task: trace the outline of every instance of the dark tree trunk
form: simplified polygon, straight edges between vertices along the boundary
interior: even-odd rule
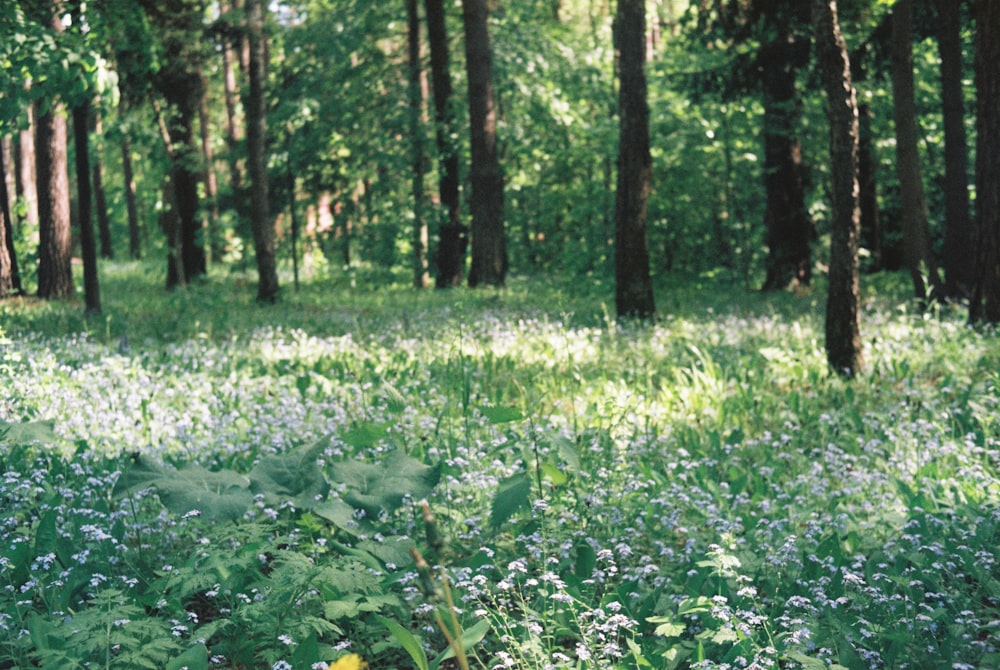
[[[224,95],[226,111],[226,137],[229,156],[230,179],[232,191],[237,195],[241,192],[244,184],[243,165],[239,157],[239,146],[244,137],[243,127],[238,118],[237,109],[237,102],[240,96],[240,91],[236,73],[237,57],[233,47],[240,47],[240,41],[234,45],[231,41],[227,40],[222,51],[224,75]],[[220,9],[224,13],[233,11],[231,4],[227,2],[220,2]]]
[[[123,177],[125,190],[129,236],[129,247],[130,257],[137,260],[142,257],[141,230],[138,213],[135,178],[132,165],[130,140],[126,132],[123,138],[121,150],[122,154]]]
[[[764,182],[766,194],[765,226],[768,252],[763,290],[782,290],[791,285],[808,285],[811,280],[811,260],[810,243],[812,227],[805,205],[804,194],[804,171],[801,148],[797,133],[800,123],[800,108],[796,87],[795,43],[790,31],[786,29],[775,40],[762,47],[759,60],[762,69],[764,116]]]
[[[975,61],[977,96],[976,202],[975,235],[976,262],[972,296],[970,303],[970,318],[972,322],[1000,323],[1000,185],[1000,107],[995,103],[1000,97],[1000,0],[978,0],[975,11],[977,32]]]
[[[926,272],[931,285],[939,298],[941,286],[937,276],[937,269],[930,252],[928,213],[918,153],[918,135],[914,89],[912,42],[913,38],[913,0],[897,0],[892,12],[891,68],[896,134],[896,160],[900,189],[901,213],[903,228],[904,263],[911,277],[916,298],[924,305],[928,297],[928,288],[924,278]]]
[[[936,0],[939,51],[941,63],[942,109],[943,113],[945,177],[944,193],[945,199],[945,226],[944,247],[945,297],[951,299],[966,297],[972,281],[972,224],[968,188],[968,154],[963,93],[963,63],[961,33],[961,4],[953,0]]]
[[[414,217],[412,231],[412,244],[413,284],[415,288],[426,288],[429,282],[426,253],[428,238],[427,224],[424,218],[424,158],[421,117],[424,102],[421,81],[421,63],[420,22],[418,6],[418,0],[406,0],[408,23],[409,106],[410,118],[410,130],[412,145],[412,192]]]
[[[842,376],[853,377],[862,369],[863,353],[859,324],[859,305],[860,299],[858,254],[860,230],[860,208],[858,175],[859,127],[857,98],[851,79],[849,56],[838,24],[836,0],[814,0],[812,4],[816,51],[827,99],[830,134],[832,193],[832,231],[828,297],[825,328],[827,359],[832,369]]]
[[[72,112],[75,146],[75,155],[78,203],[78,218],[81,252],[84,270],[85,311],[88,315],[101,314],[101,309],[97,261],[97,249],[93,224],[92,191],[90,181],[91,170],[89,152],[90,103],[86,101],[74,107]]]
[[[865,105],[859,105],[859,135],[858,174],[860,194],[860,219],[862,243],[869,251],[871,255],[870,271],[877,271],[883,269],[882,228],[878,202],[877,177],[877,161],[871,127],[871,110]]]
[[[207,222],[202,226],[205,236],[206,262],[210,263],[219,256],[219,251],[216,247],[216,240],[219,217],[218,194],[218,182],[215,170],[214,158],[211,145],[210,120],[207,95],[201,95],[199,109],[199,125],[201,146],[205,169],[204,179],[205,193],[209,210]],[[204,83],[204,74],[199,73]]]
[[[437,269],[436,287],[441,288],[460,285],[463,279],[467,244],[467,228],[461,224],[460,216],[459,165],[458,153],[452,139],[455,122],[452,107],[452,87],[449,62],[449,49],[443,0],[425,0],[425,5],[434,99],[439,182],[438,186],[440,203],[445,207],[447,219],[439,228],[439,245],[436,259]]]
[[[103,180],[103,171],[100,153],[98,150],[93,157],[92,164],[92,178],[96,213],[100,243],[100,256],[105,259],[112,259],[114,255],[106,195]],[[103,135],[103,123],[98,113],[95,117],[95,136],[99,142]]]
[[[71,296],[74,290],[71,263],[71,230],[68,173],[67,168],[67,129],[64,108],[60,103],[53,103],[46,113],[37,118],[35,155],[37,172],[39,229],[38,294],[40,298],[53,298]]]
[[[647,206],[651,177],[651,164],[649,130],[649,116],[645,70],[645,0],[619,0],[615,22],[615,40],[618,53],[620,77],[619,104],[619,145],[615,216],[615,252],[616,312],[619,317],[650,318],[656,313],[649,268],[649,256],[647,236]]]
[[[472,259],[469,276],[469,286],[474,287],[481,285],[504,286],[508,262],[504,226],[504,203],[503,184],[497,148],[492,59],[488,22],[488,0],[462,0],[467,69],[470,129],[470,173],[471,195],[470,208],[472,217],[471,234]]]
[[[17,180],[17,164],[16,153],[14,149],[14,137],[10,135],[6,135],[0,141],[0,150],[2,150],[2,167],[6,190],[8,195],[9,205],[17,198],[18,189]]]
[[[13,231],[10,201],[11,202],[8,176],[12,176],[9,171],[9,167],[13,165],[13,161],[8,161],[9,153],[13,146],[13,142],[5,142],[0,149],[3,153],[0,157],[0,170],[3,178],[0,182],[0,298],[4,298],[14,295],[20,295],[22,290],[13,242]]]
[[[264,0],[247,0],[246,5],[250,45],[249,78],[249,92],[247,110],[248,163],[251,185],[251,223],[254,236],[258,275],[258,288],[257,301],[261,303],[275,303],[279,292],[274,224],[270,218],[266,142],[266,123],[267,107],[264,88],[266,80],[267,62],[266,37],[264,33]]]

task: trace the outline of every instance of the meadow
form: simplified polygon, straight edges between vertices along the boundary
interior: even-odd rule
[[[851,382],[829,374],[822,350],[824,290],[764,296],[717,278],[661,278],[657,295],[661,316],[652,324],[617,323],[608,312],[613,288],[608,282],[513,278],[507,290],[417,291],[362,271],[309,284],[268,308],[253,304],[255,286],[243,276],[219,274],[185,291],[164,293],[155,267],[132,263],[103,268],[104,316],[84,319],[82,304],[15,299],[0,303],[0,668],[271,668],[459,668],[539,670],[549,668],[1000,668],[1000,345],[995,332],[967,327],[962,308],[916,313],[898,276],[865,277],[863,323],[867,369]]]

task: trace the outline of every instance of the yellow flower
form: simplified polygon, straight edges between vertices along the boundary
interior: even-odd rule
[[[350,654],[340,658],[329,665],[328,670],[363,670],[368,668],[368,664],[364,661],[360,655],[356,654]]]

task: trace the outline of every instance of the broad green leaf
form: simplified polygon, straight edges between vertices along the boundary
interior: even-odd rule
[[[208,650],[204,644],[198,643],[189,648],[181,654],[170,661],[164,666],[164,670],[181,670],[185,668],[188,670],[207,670],[208,666]]]
[[[578,447],[574,441],[563,435],[554,432],[549,435],[549,442],[556,447],[559,457],[567,466],[570,472],[579,472],[581,465]]]
[[[801,665],[804,670],[830,670],[831,666],[829,666],[823,661],[813,657],[811,657],[799,652],[792,651],[786,653],[787,656]]]
[[[528,498],[531,488],[531,481],[525,473],[519,473],[501,482],[496,493],[492,504],[490,518],[490,525],[496,528],[504,523],[520,509],[528,506]]]
[[[596,565],[597,557],[595,550],[585,541],[579,540],[576,545],[576,557],[574,567],[574,575],[582,581],[591,578]]]
[[[541,466],[541,468],[544,478],[551,482],[553,486],[561,486],[567,483],[569,477],[553,463],[546,463]]]
[[[329,491],[330,487],[318,463],[326,446],[320,442],[311,445],[300,447],[284,454],[268,456],[261,459],[249,474],[251,493],[264,494],[265,498],[277,502],[292,501],[298,509],[312,509],[317,505],[317,501],[325,497]]]
[[[480,642],[490,630],[490,624],[488,619],[481,619],[474,625],[462,631],[460,641],[463,650],[468,650]],[[449,647],[431,662],[431,669],[436,669],[445,661],[455,657],[455,650],[449,646]]]
[[[381,463],[368,463],[352,460],[339,463],[332,468],[331,476],[332,480],[348,485],[343,497],[345,501],[374,517],[382,510],[390,511],[399,507],[406,496],[419,499],[429,495],[440,479],[440,469],[436,466],[429,466],[407,455],[400,450],[392,451]]]
[[[54,431],[54,421],[38,421],[18,423],[7,423],[0,420],[0,442],[12,444],[24,445],[37,443],[44,444],[52,444],[58,439]]]
[[[637,666],[643,666],[652,667],[652,664],[642,656],[640,645],[630,638],[627,638],[626,642],[635,660]]]
[[[426,654],[418,638],[405,628],[396,622],[384,617],[378,616],[377,618],[389,631],[393,638],[407,651],[419,670],[430,670],[430,668]]]
[[[338,528],[354,534],[357,534],[351,528],[351,522],[354,516],[354,508],[348,504],[340,500],[327,500],[317,504],[312,508],[312,512],[333,524]]]
[[[385,437],[387,430],[387,426],[371,422],[364,422],[354,427],[339,437],[345,443],[358,449],[363,449],[371,446],[379,440]]]
[[[511,422],[520,420],[524,418],[523,413],[517,408],[510,406],[481,406],[480,410],[487,419],[493,424],[498,424]]]

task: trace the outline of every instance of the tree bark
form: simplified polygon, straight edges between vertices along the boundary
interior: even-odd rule
[[[918,137],[914,88],[912,43],[913,39],[913,0],[898,0],[892,9],[891,70],[894,117],[896,129],[896,155],[897,171],[900,185],[901,214],[903,225],[904,263],[911,277],[916,298],[924,306],[928,297],[928,287],[924,277],[924,271],[937,297],[941,296],[936,266],[930,253],[928,213],[919,160]]]
[[[839,27],[836,0],[814,0],[812,5],[816,52],[828,101],[827,111],[830,127],[830,141],[832,189],[832,231],[829,282],[825,329],[827,359],[832,369],[842,376],[854,377],[863,367],[863,354],[859,322],[859,307],[860,299],[858,254],[860,231],[860,191],[858,177],[859,155],[859,119],[856,93],[851,80],[850,64],[845,42]]]
[[[78,201],[79,234],[84,272],[85,313],[89,315],[101,314],[101,309],[97,263],[97,251],[93,223],[92,191],[90,181],[91,170],[89,152],[90,101],[84,101],[73,108],[72,112],[75,144],[75,155]]]
[[[414,217],[412,227],[412,256],[413,284],[415,288],[426,288],[429,282],[426,252],[428,241],[428,232],[424,212],[424,158],[421,117],[424,103],[421,83],[420,34],[420,22],[418,6],[418,0],[406,0],[408,23],[408,47],[410,132],[412,145],[412,192]]]
[[[859,105],[859,137],[858,174],[860,194],[860,219],[862,243],[871,253],[871,262],[868,268],[869,272],[883,269],[883,234],[878,200],[877,161],[871,127],[871,110],[865,105]]]
[[[107,206],[106,194],[103,181],[103,170],[100,151],[96,151],[93,157],[91,169],[96,213],[100,243],[100,256],[105,259],[112,259],[114,255],[109,216]],[[99,142],[103,135],[103,126],[100,114],[95,114],[95,136]]]
[[[615,22],[615,37],[620,69],[619,110],[619,145],[615,216],[615,252],[616,312],[619,317],[650,318],[656,313],[649,268],[649,256],[647,236],[647,204],[651,179],[651,166],[647,88],[645,73],[645,0],[619,0]]]
[[[216,234],[219,218],[218,193],[218,181],[215,170],[215,163],[211,145],[210,120],[207,95],[202,95],[199,102],[199,125],[201,146],[205,169],[204,180],[205,194],[208,201],[208,217],[202,227],[206,242],[206,263],[210,263],[219,255],[216,248]],[[204,83],[204,75],[199,71],[200,75]]]
[[[796,87],[795,43],[791,31],[786,28],[774,40],[762,47],[759,60],[762,69],[764,116],[764,181],[767,201],[765,219],[767,245],[766,276],[762,290],[782,290],[791,285],[808,285],[811,280],[811,258],[810,243],[812,227],[805,205],[804,194],[804,171],[800,141],[797,135],[801,113]]]
[[[945,279],[944,292],[947,299],[967,297],[972,278],[972,221],[970,211],[968,180],[968,153],[963,86],[963,62],[961,32],[961,5],[953,0],[935,0],[937,11],[938,42],[940,57],[944,138],[945,183],[944,188],[945,208],[944,267]]]
[[[47,111],[37,119],[35,156],[37,174],[39,227],[38,296],[44,299],[71,296],[74,290],[71,263],[71,230],[69,189],[67,163],[67,131],[65,107],[53,100]]]
[[[439,243],[436,258],[437,270],[436,287],[441,288],[460,285],[463,279],[467,244],[467,230],[460,220],[459,156],[452,140],[455,122],[452,106],[452,86],[449,61],[449,49],[443,0],[425,0],[425,6],[433,90],[438,160],[438,187],[440,203],[446,208],[446,218],[439,228]]]
[[[4,142],[0,149],[3,153],[0,157],[0,171],[3,178],[0,182],[0,299],[22,293],[19,274],[13,242],[13,231],[10,200],[9,176],[14,176],[9,172],[14,161],[8,160],[13,147],[13,142]]]
[[[976,208],[974,241],[977,252],[973,288],[970,304],[970,318],[971,322],[1000,323],[1000,185],[1000,110],[996,103],[1000,96],[1000,0],[979,0],[976,4],[975,14],[976,22],[975,73],[977,93]]]
[[[496,123],[491,45],[488,27],[488,0],[462,0],[467,70],[470,128],[470,173],[471,195],[470,208],[472,216],[471,233],[472,258],[469,276],[469,287],[483,285],[504,286],[508,262],[504,226],[504,203],[503,184],[497,148]]]
[[[135,178],[132,164],[130,140],[126,131],[123,138],[121,147],[123,174],[128,222],[130,258],[138,260],[142,257],[141,228],[138,213]]]
[[[277,300],[279,291],[274,224],[270,217],[269,204],[269,188],[267,171],[266,126],[267,107],[264,91],[267,70],[266,37],[264,33],[264,0],[247,0],[246,7],[250,41],[249,80],[249,90],[247,116],[248,163],[251,185],[251,223],[254,236],[258,276],[258,288],[257,301],[261,303],[273,303]]]
[[[18,192],[24,200],[27,209],[26,220],[30,225],[37,225],[39,220],[38,209],[38,197],[35,146],[36,110],[33,105],[27,105],[26,110],[28,124],[26,129],[21,130],[19,134],[18,171]]]

